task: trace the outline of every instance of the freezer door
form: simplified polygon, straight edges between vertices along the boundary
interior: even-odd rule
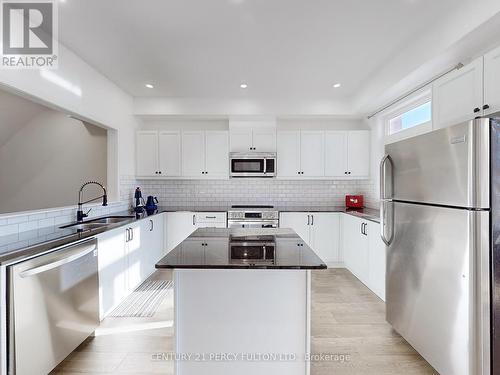
[[[394,213],[392,225],[394,235],[387,250],[387,267],[386,286],[387,320],[440,374],[471,375],[489,374],[489,269],[488,264],[489,212],[431,206],[408,203],[390,202]]]
[[[396,200],[463,207],[478,208],[489,208],[489,155],[490,119],[478,119],[451,127],[437,130],[432,132],[398,142],[386,145],[385,150],[389,157],[388,163],[390,171],[386,171],[385,175],[392,178],[392,182],[386,184],[385,198],[391,198]]]

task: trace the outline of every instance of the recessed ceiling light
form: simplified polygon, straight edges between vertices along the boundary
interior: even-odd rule
[[[334,89],[335,88],[337,88],[341,87],[341,83],[337,83],[333,84]]]
[[[245,89],[249,86],[245,83],[241,83],[240,86],[240,88]]]
[[[154,85],[153,85],[149,83],[148,83],[144,85],[146,86],[144,87],[150,88],[150,89],[154,88]]]

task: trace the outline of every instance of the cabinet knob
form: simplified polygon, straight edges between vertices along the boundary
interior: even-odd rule
[[[483,107],[483,110],[486,110],[490,108],[491,107],[487,104],[486,103]]]
[[[350,170],[348,173],[349,174],[351,174]]]
[[[296,173],[300,175],[300,171],[299,171]]]
[[[161,174],[163,172],[160,171],[157,173]]]
[[[474,113],[478,113],[480,110],[481,109],[477,107],[475,108],[474,109]]]

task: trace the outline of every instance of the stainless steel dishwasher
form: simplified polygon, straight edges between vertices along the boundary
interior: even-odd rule
[[[9,340],[8,344],[9,356],[9,374],[24,375],[47,374],[91,334],[99,324],[97,241],[93,239],[63,248],[9,267]]]

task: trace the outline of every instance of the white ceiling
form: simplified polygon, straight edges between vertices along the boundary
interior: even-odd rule
[[[213,99],[219,98],[240,99],[250,98],[318,102],[352,103],[362,91],[367,91],[379,71],[388,69],[402,50],[408,51],[414,41],[424,35],[431,35],[435,28],[464,8],[484,0],[215,0],[66,0],[59,5],[59,37],[63,43],[130,94],[137,97],[167,97]],[[404,72],[408,73],[424,61],[418,62],[418,54],[411,64],[402,58],[397,60],[398,81]],[[146,82],[155,84],[154,90],[143,87]],[[245,90],[238,88],[242,81],[250,86]],[[332,83],[343,83],[340,89],[332,89]],[[397,82],[384,81],[387,86]]]

